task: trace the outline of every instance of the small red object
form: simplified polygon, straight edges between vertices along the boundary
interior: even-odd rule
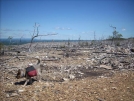
[[[35,70],[31,70],[33,71],[29,71],[28,74],[30,77],[37,76],[37,71]]]

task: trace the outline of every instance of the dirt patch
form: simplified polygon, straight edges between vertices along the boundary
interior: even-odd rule
[[[0,100],[2,101],[7,100],[14,101],[16,100],[25,101],[29,100],[30,101],[36,100],[34,101],[44,101],[44,99],[47,101],[61,101],[65,100],[70,101],[76,100],[74,101],[102,101],[118,101],[122,100],[129,101],[133,101],[134,97],[133,95],[134,93],[134,72],[130,71],[125,71],[123,72],[116,72],[112,77],[108,77],[94,78],[96,79],[89,77],[85,78],[76,80],[72,80],[67,82],[60,82],[44,81],[40,83],[35,81],[32,85],[28,85],[24,87],[21,86],[23,85],[19,85],[11,84],[11,82],[5,83],[0,82],[0,91],[1,89],[0,96],[1,94]],[[91,72],[90,76],[91,75],[96,76],[96,71],[95,74]]]

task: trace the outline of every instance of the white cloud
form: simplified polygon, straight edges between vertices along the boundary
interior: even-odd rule
[[[87,33],[83,31],[82,34],[83,34]]]
[[[15,31],[12,29],[4,28],[6,29],[1,29],[1,31]]]
[[[122,28],[122,31],[126,31],[126,29],[124,28]]]
[[[24,29],[26,30],[22,29],[13,30],[15,29],[4,28],[6,29],[1,29],[1,31],[20,31],[18,32],[30,31],[28,29]]]
[[[69,28],[63,27],[57,27],[54,29],[59,30],[72,30],[72,28],[68,27]]]
[[[67,28],[69,30],[73,30],[71,28]]]
[[[93,31],[84,31],[80,33],[84,34],[93,34],[95,32]]]

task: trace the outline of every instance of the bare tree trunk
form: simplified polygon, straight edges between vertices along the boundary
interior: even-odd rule
[[[31,52],[31,47],[34,39],[39,36],[46,36],[53,35],[57,35],[57,33],[52,34],[40,35],[39,34],[39,30],[38,29],[39,25],[37,26],[35,22],[34,30],[30,43],[29,48],[29,52]]]

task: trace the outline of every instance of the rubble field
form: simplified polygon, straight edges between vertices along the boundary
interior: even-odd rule
[[[66,43],[62,43],[58,42],[59,43],[33,43],[30,53],[27,48],[30,44],[26,44],[17,46],[13,46],[12,45],[13,49],[9,51],[5,51],[4,55],[0,55],[0,101],[134,101],[134,55],[133,50],[134,52],[133,44],[128,45],[123,43],[119,46],[103,43],[93,44],[89,42],[87,46],[80,47],[75,43],[71,43],[66,45]],[[29,63],[36,64],[37,60],[35,59],[38,58],[41,60],[40,66],[42,71],[42,77],[41,82],[37,82],[36,77],[33,80],[32,84],[28,84],[27,86],[23,86],[25,82],[26,78],[16,79],[16,75],[19,68],[26,68]]]

